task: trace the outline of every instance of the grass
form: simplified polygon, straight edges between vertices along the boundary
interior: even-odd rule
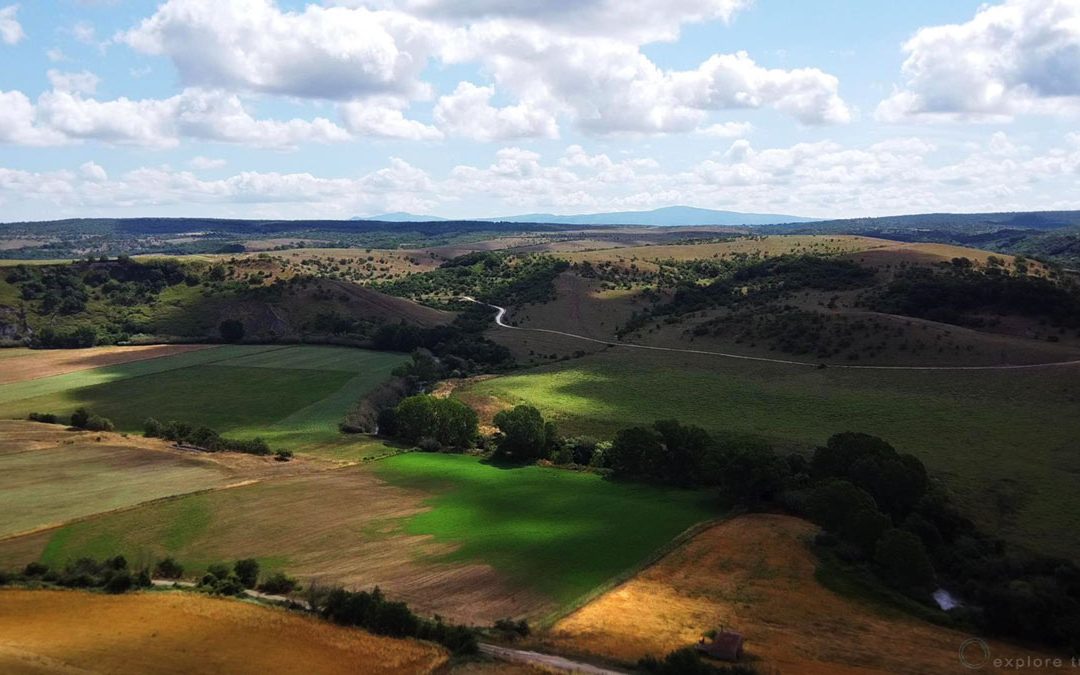
[[[1080,394],[1075,368],[1022,371],[872,371],[818,370],[687,355],[637,354],[616,351],[469,384],[454,395],[487,408],[528,401],[554,419],[564,433],[586,433],[609,438],[620,428],[672,417],[716,431],[754,434],[768,439],[781,450],[811,449],[836,432],[851,430],[880,435],[901,450],[919,456],[955,493],[959,502],[987,528],[1043,551],[1080,557],[1080,540],[1061,534],[1080,530],[1080,462],[1075,451],[1080,425],[1076,404]],[[1001,512],[994,497],[996,489],[1020,487],[1018,513]]]
[[[148,416],[164,421],[172,419],[208,426],[222,433],[241,438],[260,436],[278,447],[317,451],[322,444],[332,445],[340,455],[342,445],[337,426],[349,408],[405,359],[400,355],[345,348],[317,346],[230,346],[96,369],[0,386],[0,417],[21,418],[34,411],[67,415],[80,406],[111,419],[120,431],[138,432]]]
[[[78,521],[55,530],[0,543],[0,570],[38,560],[55,565],[78,557],[124,555],[131,561],[151,561],[170,554],[195,575],[211,563],[254,556],[268,572],[281,569],[297,576],[363,587],[377,585],[429,611],[486,622],[508,614],[538,616],[569,605],[613,577],[631,570],[691,525],[716,515],[706,494],[606,481],[594,475],[536,467],[506,469],[486,464],[471,456],[414,454],[397,455],[365,468],[346,468],[184,496]]]
[[[171,453],[134,447],[132,443],[96,442],[90,434],[81,434],[69,440],[61,437],[74,435],[48,429],[28,443],[17,440],[13,429],[7,424],[1,428],[4,436],[12,436],[0,441],[0,512],[6,514],[0,522],[0,537],[176,494],[224,485],[236,479],[224,467]]]
[[[468,456],[412,453],[393,457],[378,463],[378,475],[398,485],[435,494],[426,501],[432,508],[411,518],[405,526],[406,533],[428,535],[457,546],[454,552],[440,556],[440,560],[485,562],[518,584],[541,593],[565,607],[611,578],[632,568],[688,527],[714,515],[704,494],[607,481],[594,475],[539,467],[499,468]]]

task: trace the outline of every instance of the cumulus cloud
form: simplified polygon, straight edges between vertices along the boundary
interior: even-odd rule
[[[307,5],[302,12],[285,12],[272,0],[168,0],[150,17],[114,39],[142,52],[170,57],[185,84],[192,86],[235,89],[302,97],[348,99],[368,95],[419,96],[428,90],[418,78],[438,44],[439,36],[433,26],[400,12]]]
[[[397,7],[429,18],[457,23],[496,20],[532,26],[578,35],[613,37],[640,43],[675,39],[682,25],[714,20],[730,21],[737,12],[750,4],[750,0],[636,0],[630,3],[623,0],[550,0],[543,2],[526,0],[336,0],[339,5],[389,8]]]
[[[351,131],[359,135],[410,140],[437,140],[443,137],[442,131],[434,127],[405,117],[403,110],[408,104],[404,100],[391,98],[360,99],[340,105],[340,112],[346,127]]]
[[[694,70],[662,70],[634,44],[602,38],[580,39],[537,30],[530,31],[512,30],[508,25],[491,23],[469,28],[466,36],[443,49],[443,58],[451,62],[483,62],[501,89],[512,92],[526,105],[567,113],[582,129],[594,133],[676,133],[696,130],[706,119],[708,111],[772,107],[807,124],[845,123],[851,119],[851,111],[839,95],[838,78],[813,68],[791,70],[762,68],[745,52],[712,56]]]
[[[286,11],[274,0],[168,0],[151,16],[113,39],[142,52],[171,58],[186,86],[342,101],[342,117],[349,129],[369,135],[428,140],[437,137],[437,130],[403,116],[407,102],[431,99],[432,89],[421,76],[431,62],[478,64],[495,83],[464,83],[438,99],[433,112],[440,131],[481,141],[557,136],[562,115],[590,133],[677,133],[695,130],[713,109],[774,108],[807,124],[845,123],[852,114],[839,95],[837,78],[814,68],[772,69],[760,66],[744,52],[713,55],[693,71],[663,71],[641,51],[642,44],[674,37],[685,23],[730,19],[748,0],[641,0],[629,3],[612,0],[581,0],[540,3],[517,0],[426,0],[337,2],[330,6],[310,4],[299,11]],[[497,92],[507,104],[491,103]]]
[[[911,118],[930,120],[983,119],[1007,119],[1015,114],[1073,112],[1080,111],[1080,4],[1073,0],[1008,0],[1002,4],[983,7],[966,23],[921,28],[903,47],[907,55],[902,67],[904,85],[878,105],[877,118],[884,121],[898,121]]]
[[[351,140],[350,132],[325,118],[310,120],[294,119],[285,121],[256,119],[246,109],[238,96],[218,91],[187,89],[171,98],[134,100],[122,97],[114,100],[102,101],[82,96],[79,87],[85,88],[91,80],[79,74],[73,77],[57,73],[53,78],[58,87],[41,95],[35,105],[21,92],[0,92],[0,142],[23,145],[53,145],[90,140],[113,144],[156,148],[175,147],[184,138],[243,144],[257,147],[290,148],[306,142],[329,143]]]
[[[648,157],[615,159],[574,144],[555,157],[516,147],[501,148],[490,162],[458,165],[439,178],[397,157],[382,168],[357,177],[321,177],[309,173],[241,172],[212,181],[166,167],[146,167],[114,176],[92,162],[73,170],[39,173],[0,168],[0,199],[11,213],[114,213],[123,208],[157,209],[175,205],[190,213],[204,207],[216,214],[264,214],[279,217],[339,217],[385,210],[441,211],[465,203],[476,216],[477,204],[495,202],[508,210],[549,211],[622,210],[684,204],[755,212],[768,203],[770,210],[825,217],[843,213],[874,215],[920,211],[957,211],[1014,210],[1036,201],[1058,208],[1080,208],[1080,200],[1061,200],[1080,169],[1080,142],[1040,153],[999,134],[990,136],[944,160],[936,145],[919,138],[896,138],[865,145],[847,145],[830,140],[779,147],[758,147],[740,138],[725,153],[678,168],[666,167]]]
[[[440,98],[433,113],[437,124],[449,134],[481,141],[503,140],[528,137],[557,138],[559,133],[557,122],[552,112],[541,106],[521,104],[499,107],[491,106],[491,100],[495,94],[494,86],[483,87],[467,82],[460,82],[453,93]]]
[[[17,13],[20,6],[16,4],[0,8],[0,41],[7,45],[15,45],[26,37],[21,25],[17,19]]]

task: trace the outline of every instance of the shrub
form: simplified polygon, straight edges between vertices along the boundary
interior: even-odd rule
[[[294,454],[291,450],[282,449],[278,449],[274,454],[274,458],[276,461],[285,462],[289,461],[293,458]]]
[[[234,565],[233,571],[236,577],[245,588],[254,588],[258,581],[259,569],[259,564],[255,559],[249,558],[238,560]]]
[[[81,407],[72,413],[70,420],[70,426],[78,428],[85,428],[90,418],[90,414],[86,408]]]
[[[207,566],[207,574],[219,580],[222,580],[228,577],[230,573],[229,567],[225,564],[221,563],[217,563]]]
[[[662,660],[652,657],[645,657],[638,662],[639,670],[656,675],[755,675],[757,671],[753,667],[739,664],[724,666],[716,666],[704,661],[692,647],[688,647],[670,653]]]
[[[167,557],[158,561],[154,568],[154,576],[159,578],[168,579],[178,579],[182,577],[184,569],[176,560],[171,557]]]
[[[114,426],[112,421],[107,418],[102,417],[98,415],[91,415],[87,420],[84,426],[85,429],[92,431],[114,431]]]
[[[280,571],[274,573],[257,586],[257,590],[267,594],[280,595],[285,595],[294,591],[299,587],[299,582],[295,579]]]
[[[54,424],[58,423],[57,415],[50,413],[45,413],[31,412],[28,416],[28,420],[43,423]]]
[[[29,577],[40,577],[45,575],[49,570],[48,566],[38,562],[31,562],[24,567],[23,575]]]
[[[164,436],[165,428],[163,424],[154,418],[148,418],[144,423],[144,436],[152,438],[159,438]]]

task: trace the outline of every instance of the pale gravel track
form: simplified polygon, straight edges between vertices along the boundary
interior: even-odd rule
[[[464,295],[462,299],[487,306],[497,310],[495,321],[500,328],[551,334],[613,347],[712,356],[732,359],[761,362],[812,368],[826,367],[834,369],[857,370],[912,371],[982,371],[1025,370],[1058,367],[1080,366],[1080,359],[1066,361],[1036,364],[972,366],[927,366],[824,364],[819,362],[810,362],[760,357],[713,351],[643,345],[598,339],[557,330],[534,328],[525,328],[507,324],[504,319],[508,309],[488,303],[484,303]]]

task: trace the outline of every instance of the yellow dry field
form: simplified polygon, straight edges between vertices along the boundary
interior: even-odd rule
[[[169,356],[214,347],[215,345],[177,345],[157,345],[110,347],[95,347],[82,349],[34,350],[22,348],[5,349],[1,351],[3,364],[0,368],[0,384],[5,384],[69,373],[89,369]]]
[[[228,673],[234,675],[260,675],[310,673],[325,675],[367,674],[408,675],[434,672],[449,662],[446,652],[433,644],[377,636],[283,610],[238,601],[177,592],[154,592],[113,596],[70,591],[46,591],[0,590],[0,671],[8,675],[53,675],[135,673],[147,675],[185,675],[189,673]]]
[[[747,658],[765,672],[817,675],[861,675],[895,673],[962,673],[957,650],[969,635],[892,612],[883,611],[835,594],[815,580],[816,560],[806,545],[817,529],[808,522],[787,516],[758,514],[743,516],[711,527],[636,576],[558,622],[544,639],[548,646],[570,653],[588,654],[631,664],[647,654],[660,655],[695,643],[705,631],[722,627],[741,632],[745,636]],[[993,641],[988,644],[993,658],[1050,657]],[[998,672],[989,666],[979,672]]]

